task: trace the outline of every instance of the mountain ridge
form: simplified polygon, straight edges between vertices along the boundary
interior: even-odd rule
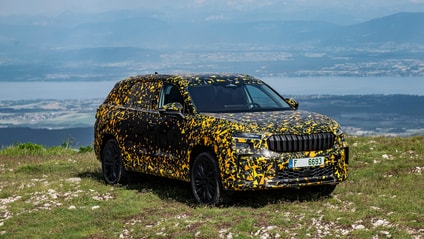
[[[158,17],[141,15],[136,13],[120,12],[112,12],[107,14],[99,15],[74,21],[72,15],[61,15],[50,19],[31,17],[32,21],[16,23],[3,17],[0,23],[0,29],[4,35],[0,41],[1,45],[19,42],[27,44],[38,44],[50,46],[75,47],[105,46],[127,46],[140,47],[147,46],[155,48],[160,48],[164,46],[181,47],[185,44],[213,44],[217,42],[261,44],[274,44],[278,43],[295,44],[310,42],[342,45],[350,43],[377,43],[388,42],[424,44],[424,29],[418,24],[424,21],[424,12],[404,12],[370,20],[362,23],[344,26],[332,23],[317,21],[290,21],[274,20],[262,21],[242,20],[237,21],[233,20],[198,21],[192,22],[185,21],[169,22]]]
[[[239,72],[261,76],[292,76],[296,77],[367,76],[406,76],[420,77],[424,75],[424,29],[417,23],[424,22],[424,12],[412,13],[400,13],[352,25],[343,25],[321,21],[293,21],[253,19],[248,18],[200,20],[174,19],[128,11],[119,11],[88,16],[69,13],[51,18],[40,18],[14,19],[0,18],[0,52],[0,69],[2,73],[0,81],[40,81],[51,80],[85,81],[121,78],[131,75],[156,72]]]

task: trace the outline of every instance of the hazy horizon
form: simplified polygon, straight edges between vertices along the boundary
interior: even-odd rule
[[[45,0],[34,1],[30,0],[0,0],[0,16],[26,15],[35,16],[56,16],[69,13],[94,14],[113,11],[128,10],[159,16],[166,19],[175,19],[191,21],[203,20],[207,21],[236,20],[241,17],[249,17],[255,20],[319,20],[342,24],[352,24],[400,12],[415,12],[424,11],[424,0],[365,0],[349,1],[327,0],[311,0],[307,1],[301,0],[243,0],[239,1],[229,0],[190,0],[174,1],[160,0],[154,1],[126,0],[122,1],[104,0],[92,0],[88,1],[82,0],[67,1]]]

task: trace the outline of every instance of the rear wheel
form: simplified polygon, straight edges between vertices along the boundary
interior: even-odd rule
[[[222,188],[220,179],[218,166],[216,160],[209,152],[205,152],[198,155],[195,159],[193,163],[190,175],[191,179],[191,186],[194,197],[198,203],[202,204],[211,205],[217,205],[222,203]]]
[[[106,142],[102,151],[101,157],[103,177],[104,177],[106,183],[111,184],[117,184],[123,182],[125,172],[123,168],[122,160],[121,151],[118,144],[115,139],[111,139]]]

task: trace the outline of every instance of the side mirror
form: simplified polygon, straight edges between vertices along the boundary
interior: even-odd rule
[[[299,106],[299,103],[293,98],[285,98],[285,101],[289,104],[292,109],[297,110]]]
[[[178,102],[173,102],[163,105],[164,106],[159,109],[159,112],[163,114],[179,116],[179,117],[184,118],[183,112],[182,114],[184,108],[182,104]]]

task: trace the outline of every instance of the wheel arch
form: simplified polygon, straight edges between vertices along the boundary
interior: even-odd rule
[[[191,175],[191,171],[193,167],[192,167],[195,160],[198,155],[204,152],[207,152],[211,154],[216,162],[218,172],[221,186],[223,186],[222,182],[223,178],[222,166],[222,162],[219,161],[218,156],[214,150],[213,151],[213,147],[211,147],[203,145],[196,145],[191,151],[189,159],[189,168],[188,175]],[[188,176],[189,182],[190,180],[190,176]]]
[[[116,139],[112,134],[105,134],[101,139],[100,144],[99,142],[98,157],[99,161],[102,161],[101,156],[103,152],[104,147],[106,143],[107,142],[111,139],[117,140]]]
[[[208,152],[212,154],[212,157],[213,155],[216,161],[217,159],[216,155],[212,148],[207,146],[201,145],[196,145],[191,151],[189,161],[190,159],[189,163],[190,169],[189,167],[190,172],[192,170],[192,166],[194,162],[194,161],[199,154],[204,152]],[[218,164],[220,163],[218,162],[217,162]]]

